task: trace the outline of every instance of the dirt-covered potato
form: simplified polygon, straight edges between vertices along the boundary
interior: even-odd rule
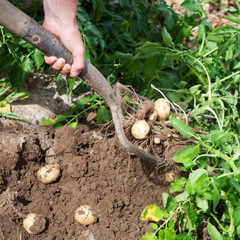
[[[26,231],[30,234],[36,235],[41,233],[45,230],[46,226],[46,220],[44,216],[40,214],[33,213],[29,213],[23,221],[23,226]]]
[[[155,144],[160,144],[161,141],[159,137],[154,137],[154,139],[153,140]]]
[[[37,175],[38,179],[45,184],[48,184],[56,181],[60,175],[60,170],[59,166],[52,164],[48,164],[42,167],[38,170]]]
[[[150,127],[148,123],[144,120],[140,120],[136,121],[132,126],[131,131],[132,136],[137,139],[141,140],[146,138],[150,130]]]
[[[154,110],[156,110],[157,111],[159,120],[166,120],[170,114],[170,105],[168,101],[164,98],[159,98],[154,104]]]
[[[89,206],[87,205],[82,205],[76,210],[74,216],[76,220],[77,221],[82,224],[85,225],[89,225],[95,223],[97,221],[98,217],[97,213]]]
[[[157,119],[158,115],[158,114],[156,110],[154,110],[152,114],[149,115],[149,120],[153,122]]]

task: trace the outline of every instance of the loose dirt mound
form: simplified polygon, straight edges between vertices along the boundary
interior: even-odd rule
[[[148,223],[140,222],[139,217],[145,206],[154,203],[161,205],[161,192],[167,192],[170,183],[165,179],[167,174],[144,163],[139,159],[129,155],[119,144],[118,140],[112,135],[105,137],[95,125],[85,124],[80,124],[77,128],[63,127],[57,130],[51,127],[43,126],[38,127],[2,119],[0,123],[0,213],[1,217],[0,228],[0,239],[13,240],[41,239],[48,240],[74,239],[90,240],[119,239],[123,240],[138,239],[148,230]],[[30,236],[22,227],[23,218],[30,212],[42,214],[47,218],[47,229],[40,235]],[[62,168],[61,177],[57,182],[46,185],[38,181],[36,175],[37,170],[46,163],[56,163]],[[98,223],[88,226],[81,226],[74,218],[74,211],[82,204],[91,205],[99,215]],[[168,136],[165,141],[163,154],[169,161],[175,153],[186,145],[183,140],[176,140]],[[170,173],[172,180],[179,175],[176,169]]]

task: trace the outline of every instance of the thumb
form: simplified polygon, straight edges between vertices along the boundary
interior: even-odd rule
[[[70,73],[70,77],[74,78],[80,74],[80,73],[84,68],[84,48],[82,48],[81,51],[76,52],[78,53],[73,53],[73,57],[74,61],[72,65]]]

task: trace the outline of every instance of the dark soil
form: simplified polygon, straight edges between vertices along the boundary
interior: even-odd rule
[[[168,191],[169,183],[180,176],[176,166],[167,172],[157,170],[155,166],[148,165],[138,158],[131,156],[119,143],[114,134],[103,134],[97,125],[86,122],[73,129],[67,126],[57,129],[47,126],[41,126],[29,125],[14,121],[1,119],[0,126],[0,240],[34,240],[38,239],[51,240],[99,240],[110,239],[133,240],[140,239],[146,231],[150,231],[148,222],[140,222],[139,217],[146,206],[152,204],[162,205],[161,194]],[[180,149],[187,145],[177,133],[166,131],[165,141],[161,146],[161,157],[171,161],[173,155]],[[38,235],[29,235],[23,228],[22,224],[24,217],[29,213],[43,214],[47,220],[46,230]],[[37,170],[46,163],[54,163],[59,165],[61,169],[61,177],[54,183],[46,185],[38,181],[36,174]],[[82,204],[90,205],[97,212],[99,217],[97,223],[87,226],[80,225],[74,218],[74,211]]]

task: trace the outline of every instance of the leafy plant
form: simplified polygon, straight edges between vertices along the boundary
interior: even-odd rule
[[[3,108],[9,103],[17,99],[23,99],[29,96],[22,88],[24,81],[28,75],[28,74],[32,72],[34,66],[38,69],[42,68],[43,62],[43,54],[38,50],[34,48],[29,44],[25,41],[16,37],[0,26],[0,71],[5,72],[9,72],[8,76],[0,80],[0,107]],[[12,113],[2,112],[1,115],[3,117],[17,118],[24,119],[17,115]]]
[[[74,102],[74,105],[66,112],[62,114],[58,115],[56,119],[43,119],[42,122],[43,125],[53,125],[57,128],[63,126],[61,125],[65,124],[71,127],[76,127],[78,124],[78,120],[80,116],[85,118],[88,116],[89,112],[95,109],[97,109],[97,113],[96,120],[97,124],[107,122],[111,120],[111,115],[109,110],[104,107],[104,103],[102,99],[96,94],[92,95],[94,96],[82,98],[78,101]]]
[[[240,206],[239,198],[240,158],[240,147],[237,135],[231,132],[214,131],[206,135],[201,135],[194,133],[190,127],[180,120],[171,117],[171,124],[185,137],[193,137],[196,141],[196,145],[192,145],[185,148],[176,154],[173,158],[175,162],[183,164],[182,170],[190,172],[188,179],[183,177],[174,181],[170,186],[169,193],[178,193],[174,198],[164,192],[163,197],[163,201],[164,209],[162,210],[157,206],[146,207],[140,218],[142,220],[149,220],[158,223],[152,225],[155,232],[146,235],[141,239],[199,239],[197,231],[202,226],[204,222],[207,222],[208,231],[212,239],[239,239],[239,235],[240,223],[238,213]]]

